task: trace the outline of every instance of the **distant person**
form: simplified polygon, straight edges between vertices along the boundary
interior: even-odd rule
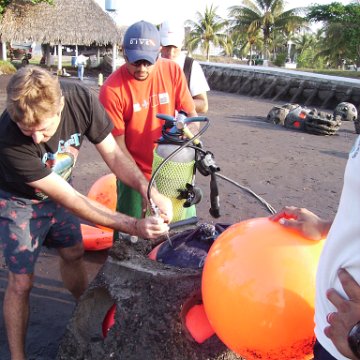
[[[77,66],[78,72],[78,78],[82,81],[83,81],[84,75],[84,70],[88,60],[88,57],[87,57],[81,53],[76,57],[75,66]]]
[[[94,144],[108,166],[121,181],[133,187],[145,197],[149,183],[142,173],[117,145],[111,133],[113,126],[98,98],[87,88],[74,81],[59,82],[59,78],[36,66],[27,66],[17,71],[10,80],[7,89],[7,107],[0,119],[0,215],[1,219],[0,234],[5,259],[8,270],[8,283],[5,293],[3,310],[8,341],[12,360],[25,360],[25,340],[29,317],[29,298],[34,280],[34,270],[42,245],[56,248],[60,256],[60,271],[65,287],[78,299],[87,287],[88,281],[83,262],[84,249],[82,239],[79,217],[90,222],[149,239],[157,238],[168,231],[167,222],[172,219],[171,201],[153,189],[152,196],[160,211],[160,217],[150,217],[140,220],[110,210],[76,191],[70,184],[71,174],[74,167],[82,144],[85,137]]]
[[[190,92],[194,100],[196,107],[196,111],[199,113],[206,113],[208,110],[208,102],[207,93],[210,89],[203,71],[199,63],[192,58],[185,55],[181,50],[183,46],[184,38],[184,27],[179,24],[165,20],[160,27],[161,51],[162,58],[166,58],[177,62],[183,70],[185,74]]]
[[[100,90],[99,98],[107,111],[115,126],[113,133],[119,146],[137,166],[146,177],[150,180],[152,172],[153,154],[157,141],[161,136],[161,132],[164,122],[155,116],[160,113],[174,116],[176,111],[184,110],[190,116],[197,116],[194,102],[189,92],[184,74],[178,64],[167,59],[159,58],[160,50],[160,33],[154,25],[145,21],[140,21],[130,26],[124,35],[123,48],[125,63],[107,78]],[[143,196],[120,180],[117,180],[117,190],[118,198],[116,210],[138,218],[144,217]]]

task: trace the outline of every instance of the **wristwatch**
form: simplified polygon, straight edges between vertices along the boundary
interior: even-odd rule
[[[360,359],[360,321],[357,323],[356,323],[350,331],[348,335],[348,343],[350,348],[357,359]]]

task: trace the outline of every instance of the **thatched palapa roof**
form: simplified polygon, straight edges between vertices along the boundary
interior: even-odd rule
[[[40,43],[89,45],[94,42],[99,45],[114,44],[120,44],[122,41],[122,33],[108,13],[107,13],[93,0],[54,0],[52,5],[45,3],[33,4],[28,1],[15,0],[7,7],[0,25],[1,41],[33,41]]]

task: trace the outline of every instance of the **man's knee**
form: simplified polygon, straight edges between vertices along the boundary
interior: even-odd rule
[[[19,296],[27,296],[30,292],[33,286],[33,274],[17,274],[10,272],[9,271],[8,280],[7,291],[12,291],[10,292],[14,293]]]
[[[75,245],[67,248],[65,248],[59,249],[59,253],[63,261],[68,262],[74,262],[82,260],[84,253],[84,248],[82,243],[79,243]]]

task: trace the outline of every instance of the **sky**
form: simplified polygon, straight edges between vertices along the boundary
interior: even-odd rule
[[[103,9],[106,4],[119,9],[115,12],[108,12],[118,25],[130,25],[141,20],[145,20],[155,24],[159,24],[165,20],[175,20],[182,23],[186,20],[196,20],[196,12],[204,13],[206,6],[210,7],[212,3],[217,8],[217,12],[222,18],[227,18],[227,9],[231,6],[241,4],[241,0],[185,0],[181,1],[163,0],[130,0],[126,1],[122,0],[96,0]],[[312,4],[327,4],[336,1],[346,4],[351,0],[285,0],[286,4],[285,10],[301,6],[308,6]]]

